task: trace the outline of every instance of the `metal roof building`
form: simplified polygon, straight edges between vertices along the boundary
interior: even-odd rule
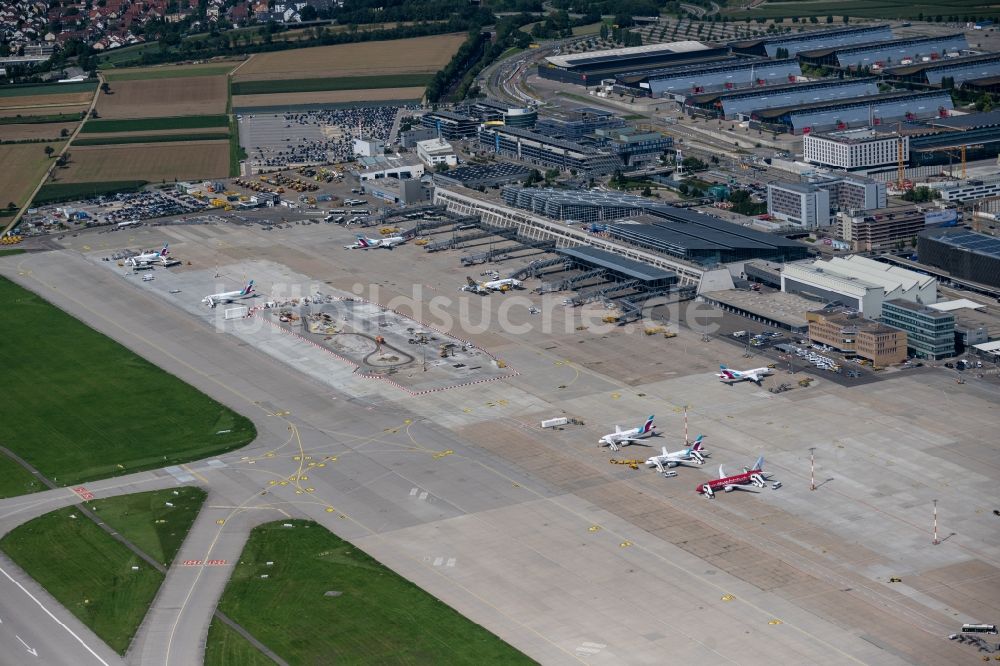
[[[661,67],[666,65],[729,55],[725,47],[711,47],[696,41],[689,40],[670,43],[664,43],[599,51],[551,56],[538,66],[539,77],[570,83],[585,85],[598,85],[603,78],[612,78],[614,74],[646,67]]]
[[[654,201],[638,196],[601,190],[563,190],[551,188],[531,188],[510,186],[502,189],[502,197],[506,204],[555,219],[591,223],[617,219],[642,212],[646,208],[657,205]]]
[[[743,59],[687,65],[641,72],[631,72],[615,76],[619,85],[639,88],[653,97],[659,97],[665,94],[688,94],[716,90],[724,90],[787,82],[802,74],[798,61],[793,58],[774,60]]]
[[[687,105],[718,111],[724,119],[734,119],[741,115],[749,116],[756,110],[820,102],[824,100],[839,100],[878,95],[878,87],[876,78],[848,78],[823,80],[804,83],[794,83],[733,91],[700,94],[687,99]]]
[[[965,145],[967,159],[972,160],[993,158],[1000,154],[1000,110],[991,112],[970,114],[932,119],[918,125],[913,123],[906,126],[906,132],[909,136],[911,161],[915,165],[943,164],[955,159],[955,150],[949,158],[948,149],[956,148]]]
[[[918,252],[921,262],[944,270],[954,277],[1000,288],[1000,239],[984,234],[970,231],[960,228],[952,229],[933,229],[922,232],[918,235]]]
[[[886,24],[872,26],[837,28],[826,30],[820,30],[788,35],[732,42],[730,46],[733,52],[771,57],[776,57],[779,48],[786,50],[791,57],[804,50],[835,47],[861,43],[891,40],[893,36],[890,26]]]
[[[893,64],[910,64],[903,61],[919,62],[922,57],[936,58],[948,52],[958,52],[969,49],[965,33],[957,33],[952,35],[910,38],[830,48],[823,48],[800,52],[798,56],[801,62],[816,65],[846,68],[857,68],[866,67],[881,68]]]
[[[781,126],[795,134],[818,131],[885,124],[896,121],[926,119],[946,115],[954,109],[949,91],[890,93],[837,101],[821,102],[758,110],[752,114],[751,119],[772,126]]]
[[[955,87],[961,87],[965,81],[996,76],[1000,76],[1000,54],[996,53],[985,54],[953,58],[944,58],[908,65],[885,68],[883,72],[886,76],[901,82],[940,86],[942,78],[947,77],[953,79]]]
[[[561,248],[557,252],[588,268],[602,268],[613,274],[619,281],[626,280],[638,280],[645,288],[661,288],[678,282],[676,273],[662,269],[603,250],[588,246],[579,246],[571,248]]]
[[[703,265],[710,265],[750,259],[764,259],[778,261],[798,260],[807,256],[807,247],[799,242],[727,222],[699,212],[656,204],[647,210],[647,214],[638,217],[629,223],[612,224],[608,227],[612,237]]]

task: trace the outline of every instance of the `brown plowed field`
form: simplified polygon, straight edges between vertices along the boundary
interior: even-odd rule
[[[467,36],[463,32],[398,40],[324,46],[256,54],[233,75],[234,82],[243,81],[377,75],[409,73],[435,72],[448,62]]]
[[[57,182],[81,182],[131,180],[147,180],[154,183],[175,178],[179,180],[228,177],[229,167],[229,141],[200,141],[188,142],[72,147],[69,168],[56,170]],[[40,154],[42,149],[39,145],[36,149]]]
[[[407,87],[403,88],[392,88],[332,91],[268,94],[242,95],[233,97],[234,109],[265,107],[270,106],[287,108],[298,105],[327,103],[332,104],[354,102],[369,102],[407,100],[418,100],[422,98],[425,90],[423,87]]]
[[[60,131],[66,129],[70,134],[75,128],[78,123],[39,123],[35,124],[20,124],[0,125],[0,140],[46,139],[56,141],[60,139]]]
[[[100,117],[109,119],[128,118],[145,118],[192,115],[223,114],[226,110],[227,98],[227,80],[225,76],[200,76],[191,77],[111,82],[111,95],[100,94],[97,109]]]

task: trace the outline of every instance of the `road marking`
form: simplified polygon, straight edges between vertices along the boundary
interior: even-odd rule
[[[26,651],[36,657],[38,656],[38,652],[34,649],[29,646],[26,642],[17,635],[14,637],[21,642],[24,647],[25,647]]]
[[[27,595],[54,621],[72,636],[99,662],[105,666],[111,666],[103,659],[92,649],[74,632],[54,615],[33,595],[16,580],[9,575],[3,568],[0,568],[0,572],[13,583],[23,592]]]
[[[95,496],[86,487],[82,486],[72,488],[73,492],[77,494],[81,499],[88,501],[93,500]]]

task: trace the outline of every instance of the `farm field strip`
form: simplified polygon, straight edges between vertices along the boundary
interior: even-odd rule
[[[140,179],[156,182],[172,180],[223,178],[229,175],[229,142],[224,138],[213,141],[180,142],[138,145],[82,146],[74,149],[67,169],[59,171],[59,182],[113,181],[118,180]]]
[[[225,114],[228,97],[228,81],[226,76],[207,76],[119,81],[110,83],[110,94],[101,93],[97,108],[100,117],[110,119],[120,119],[215,114]]]
[[[243,60],[233,60],[233,61],[167,66],[102,70],[101,74],[109,83],[121,81],[146,80],[155,80],[171,78],[183,78],[225,75],[229,73],[240,64]]]
[[[21,206],[44,175],[52,158],[46,155],[45,148],[50,146],[56,155],[65,142],[15,144],[0,144],[0,162],[3,166],[0,170],[0,195],[3,199],[0,206],[5,206],[9,201]]]
[[[300,93],[246,95],[233,96],[233,108],[238,110],[273,107],[280,108],[289,108],[314,106],[373,102],[410,102],[421,100],[426,88],[422,87],[390,88]]]
[[[367,76],[341,77],[247,81],[232,84],[232,95],[269,94],[303,92],[313,92],[391,88],[425,87],[434,76],[429,73],[419,73],[415,74],[398,74]]]

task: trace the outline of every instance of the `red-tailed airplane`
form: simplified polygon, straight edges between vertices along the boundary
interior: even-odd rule
[[[720,478],[698,485],[696,491],[710,499],[714,498],[715,492],[721,489],[725,492],[730,492],[743,485],[751,484],[759,488],[764,488],[766,480],[763,471],[764,459],[762,455],[755,462],[752,468],[744,468],[743,473],[726,477],[721,464],[719,470]]]

